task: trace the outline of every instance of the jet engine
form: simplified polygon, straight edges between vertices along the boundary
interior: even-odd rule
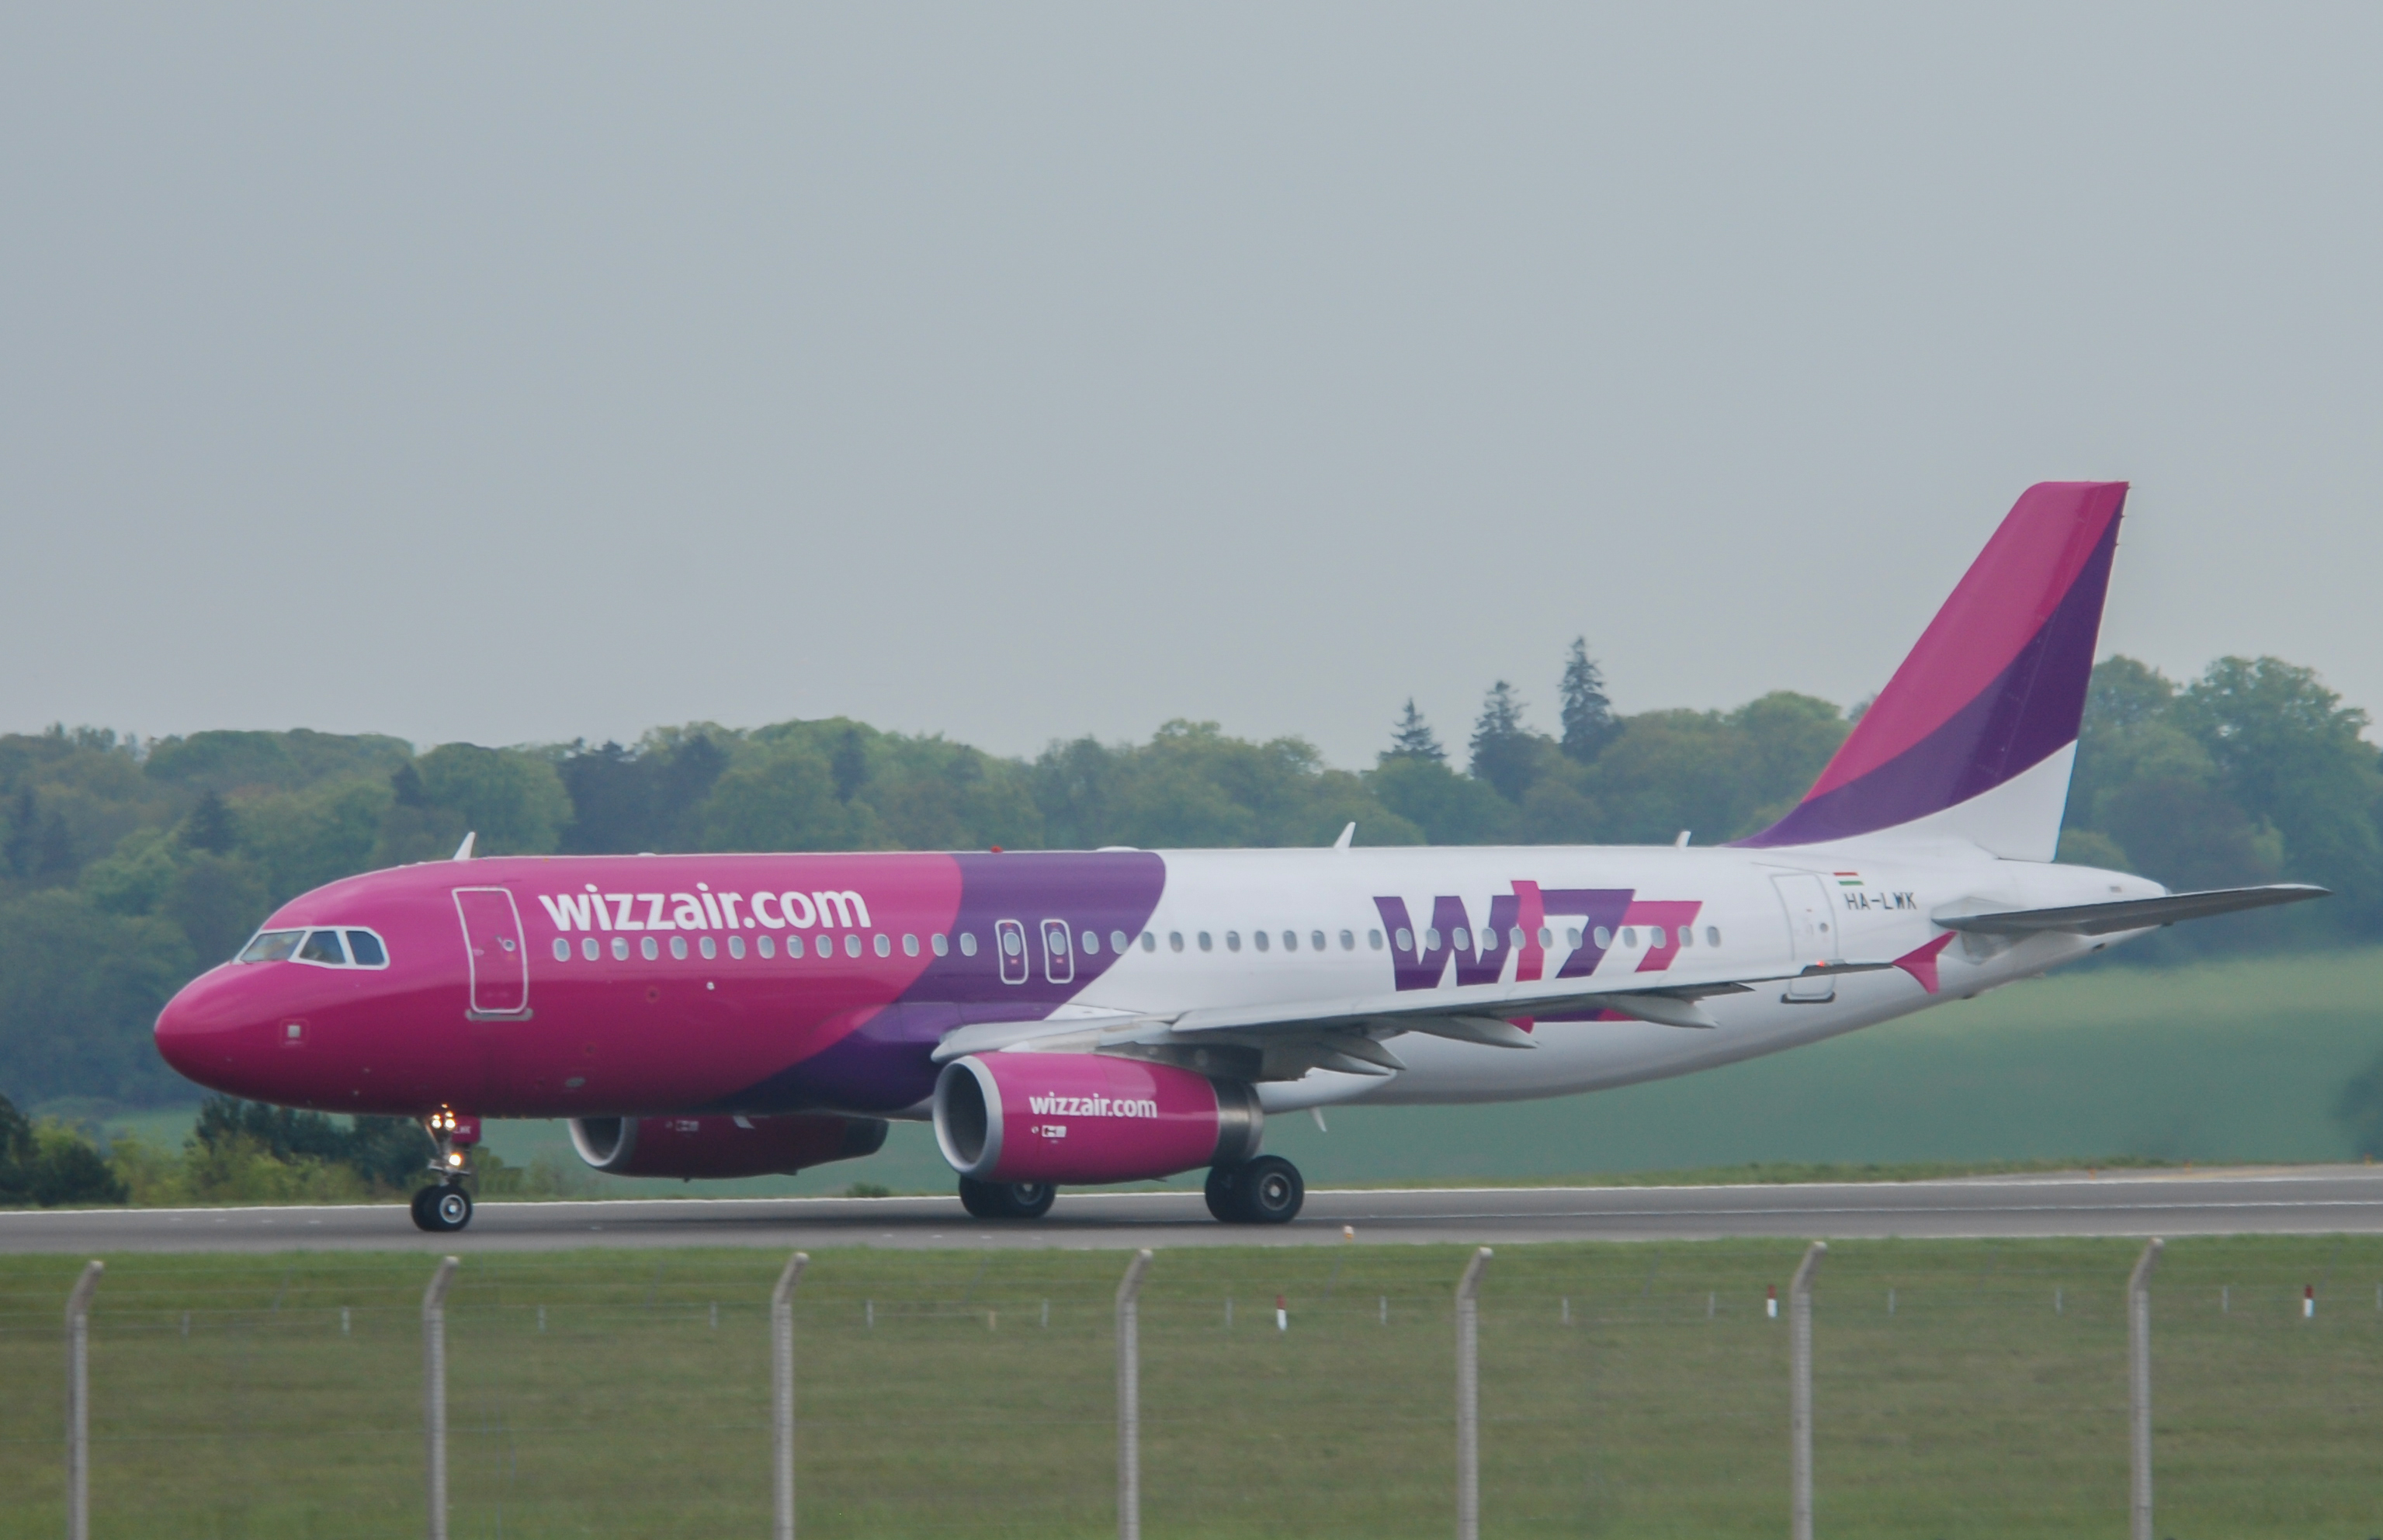
[[[986,1182],[1102,1184],[1161,1177],[1198,1167],[1238,1164],[1256,1156],[1263,1131],[1263,1113],[1253,1088],[1239,1081],[1216,1080],[1186,1069],[1131,1058],[1083,1053],[1000,1053],[961,1057],[944,1066],[932,1102],[934,1128],[942,1153],[960,1176]]]
[[[613,1175],[685,1178],[726,1178],[792,1173],[827,1163],[873,1154],[884,1144],[889,1126],[882,1119],[814,1114],[769,1116],[621,1117],[574,1118],[569,1125],[574,1146],[586,1164]]]

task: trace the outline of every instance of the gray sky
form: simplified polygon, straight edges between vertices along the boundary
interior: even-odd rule
[[[2230,650],[2310,662],[2356,703],[2383,708],[2378,550],[2383,8],[1401,8],[1357,6],[707,8],[8,6],[0,21],[0,729],[88,721],[147,733],[296,725],[501,743],[843,713],[1019,753],[1059,735],[1142,736],[1171,716],[1313,737],[1337,763],[1366,763],[1410,691],[1451,741],[1500,675],[1550,724],[1562,649],[1585,631],[1623,708],[1731,705],[1782,686],[1849,701],[1876,690],[2020,487],[2039,478],[2127,477],[2136,484],[2103,642],[2181,673]]]

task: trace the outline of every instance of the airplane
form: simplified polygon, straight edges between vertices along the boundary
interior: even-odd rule
[[[1286,1224],[1301,1212],[1305,1184],[1293,1164],[1262,1150],[1268,1116],[1335,1104],[1451,1103],[1561,1096],[1692,1072],[1812,1042],[2033,976],[2175,921],[2326,895],[2303,883],[2175,893],[2142,877],[2054,861],[2127,483],[2066,482],[2029,487],[1802,800],[1767,829],[1722,846],[1366,848],[1297,849],[494,856],[420,863],[338,881],[282,904],[238,955],[187,984],[158,1016],[157,1049],[186,1078],[220,1091],[291,1107],[419,1118],[436,1152],[412,1214],[425,1231],[459,1230],[473,1217],[471,1154],[485,1117],[566,1119],[578,1155],[601,1173],[696,1179],[788,1173],[877,1152],[893,1119],[928,1119],[969,1213],[985,1220],[1040,1218],[1060,1187],[1160,1179],[1204,1168],[1207,1207],[1224,1223]]]

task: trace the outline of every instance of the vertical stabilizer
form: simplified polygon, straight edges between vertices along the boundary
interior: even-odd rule
[[[2127,486],[2114,483],[2042,483],[2025,491],[1916,645],[1799,805],[1772,827],[1739,844],[1759,847],[1838,841],[1889,830],[1971,841],[2004,857],[2048,861],[2055,853]]]

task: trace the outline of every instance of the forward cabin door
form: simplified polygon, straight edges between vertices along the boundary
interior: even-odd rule
[[[528,1014],[526,954],[521,922],[512,892],[503,888],[458,888],[452,892],[463,932],[470,976],[470,1015],[474,1017],[522,1017]]]
[[[1798,966],[1818,962],[1836,963],[1844,960],[1840,928],[1828,884],[1818,875],[1802,873],[1773,876],[1772,881],[1784,910],[1789,933],[1791,959]],[[1793,1003],[1822,1003],[1834,999],[1834,977],[1826,976],[1815,979],[1790,980],[1782,1000]]]

